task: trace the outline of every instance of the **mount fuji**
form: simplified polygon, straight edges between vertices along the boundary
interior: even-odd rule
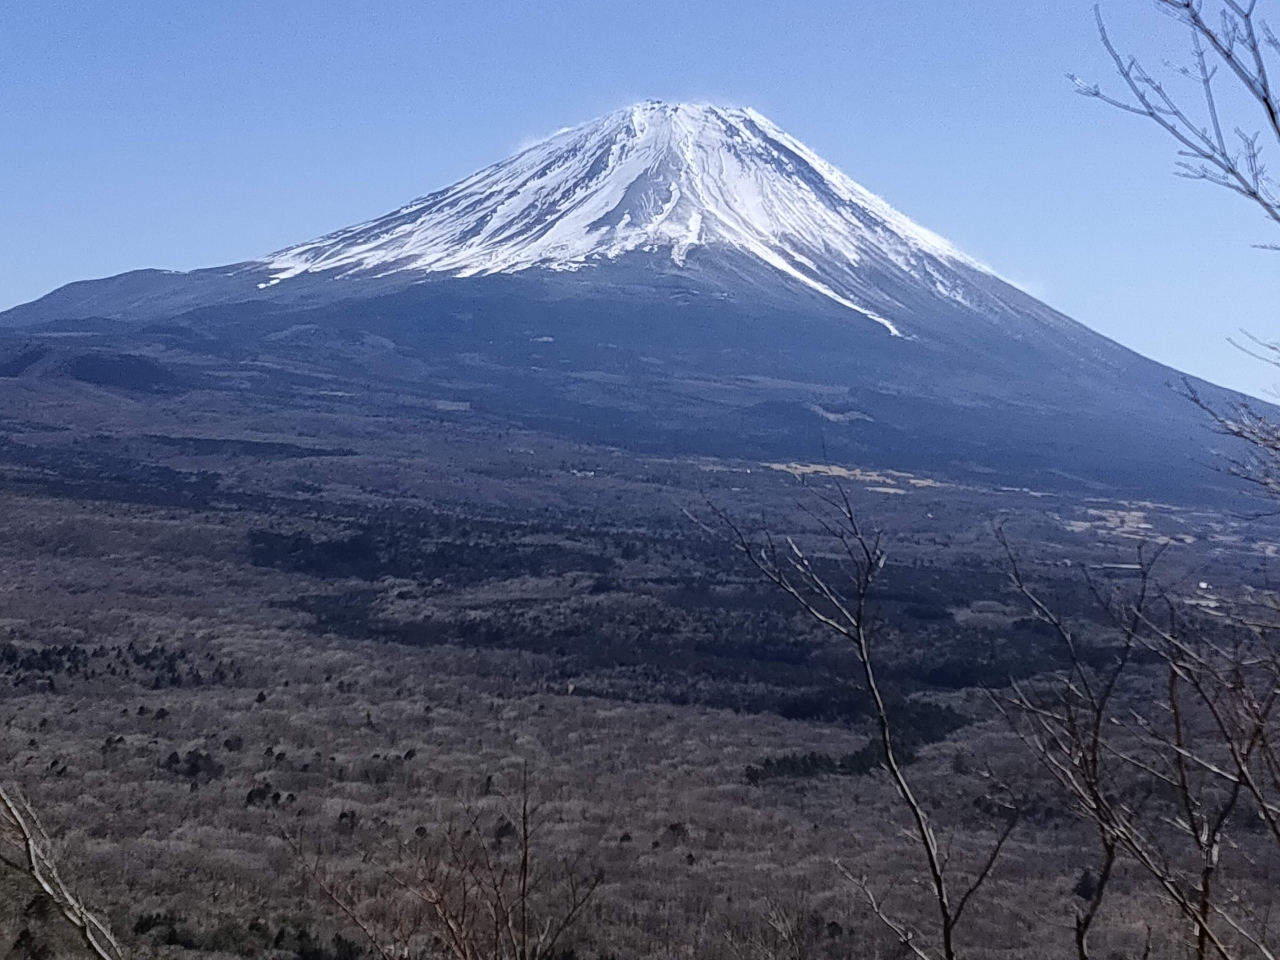
[[[745,254],[898,334],[894,324],[857,303],[876,294],[865,283],[866,266],[892,267],[946,293],[954,293],[958,278],[951,265],[978,266],[940,238],[910,221],[752,110],[648,102],[562,132],[451,187],[409,204],[392,214],[274,254],[263,261],[272,274],[265,287],[305,273],[383,277],[402,272],[443,273],[461,277],[517,272],[531,267],[570,271],[638,251],[665,251],[677,267],[697,248],[719,248]]]
[[[227,364],[269,363],[468,405],[473,411],[571,439],[666,453],[839,461],[971,480],[1142,497],[1203,500],[1227,483],[1211,466],[1223,443],[1174,387],[1181,375],[1133,353],[1042,304],[869,192],[754,110],[649,101],[556,133],[506,159],[381,217],[243,263],[188,272],[145,270],[70,285],[0,315],[12,356],[40,359],[0,365],[20,378],[54,378],[76,369],[76,356],[128,356],[188,391],[217,390],[233,376]],[[1209,402],[1231,404],[1236,395],[1191,381]],[[114,388],[142,389],[124,374]]]

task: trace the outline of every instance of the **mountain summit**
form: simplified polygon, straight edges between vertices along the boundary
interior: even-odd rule
[[[941,238],[909,220],[753,110],[649,100],[555,134],[451,186],[417,200],[387,215],[278,252],[259,262],[271,272],[264,288],[306,273],[335,272],[340,276],[385,276],[399,272],[441,273],[462,277],[515,272],[535,267],[568,271],[637,251],[665,253],[679,266],[694,248],[725,248],[744,253],[897,333],[895,325],[870,307],[864,265],[869,262],[909,273],[933,286],[955,288],[955,265],[978,266]]]

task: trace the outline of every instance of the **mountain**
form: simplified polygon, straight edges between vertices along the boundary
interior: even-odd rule
[[[190,272],[142,271],[70,285],[0,315],[11,342],[41,339],[67,356],[21,367],[20,376],[53,376],[74,366],[74,351],[145,358],[210,389],[210,356],[286,360],[353,381],[393,378],[399,389],[436,396],[445,391],[491,416],[579,440],[661,452],[811,460],[827,457],[960,479],[1137,496],[1202,499],[1225,485],[1210,466],[1222,441],[1205,429],[1204,417],[1173,388],[1181,375],[1127,350],[1036,301],[860,186],[753,110],[649,101],[553,135],[482,171],[376,219],[244,263]],[[1208,400],[1231,404],[1235,395],[1198,383]],[[387,348],[369,351],[370,336]]]
[[[271,285],[303,274],[333,271],[344,277],[383,277],[399,273],[446,273],[463,278],[532,269],[573,270],[638,251],[663,251],[679,267],[693,250],[703,247],[737,251],[898,333],[894,325],[857,302],[876,293],[866,285],[867,267],[894,269],[956,296],[954,265],[978,267],[943,240],[908,220],[754,111],[697,105],[648,102],[561,132],[457,184],[412,203],[387,216],[284,250],[265,259]]]

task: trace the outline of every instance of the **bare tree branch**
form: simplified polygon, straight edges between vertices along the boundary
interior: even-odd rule
[[[1280,851],[1280,834],[1271,830],[1280,783],[1268,758],[1277,734],[1275,712],[1280,665],[1260,619],[1223,619],[1198,626],[1175,614],[1175,601],[1156,585],[1151,570],[1156,557],[1139,551],[1139,585],[1125,598],[1111,601],[1094,585],[1094,598],[1105,605],[1123,640],[1110,668],[1091,667],[1068,624],[1050,611],[1029,584],[1001,533],[1009,559],[1011,580],[1035,610],[1054,625],[1067,655],[1068,670],[1042,698],[1018,683],[1000,707],[1013,728],[1073,800],[1078,813],[1096,828],[1106,876],[1111,876],[1120,855],[1139,866],[1189,925],[1189,947],[1196,960],[1277,956],[1267,924],[1248,896],[1228,886],[1223,854],[1240,850],[1230,836],[1247,803],[1251,816],[1266,823],[1274,854]],[[1077,957],[1088,960],[1088,936],[1102,901],[1096,893],[1077,915]],[[1153,677],[1150,666],[1134,671],[1134,650],[1141,650],[1163,675],[1162,685],[1137,695]],[[1162,798],[1152,810],[1122,799],[1134,787]],[[1131,684],[1123,705],[1096,692],[1117,690],[1121,683]],[[1250,861],[1237,853],[1237,865],[1242,868]],[[1153,601],[1165,612],[1157,621]]]
[[[0,837],[6,833],[23,848],[25,855],[24,870],[57,907],[76,930],[84,944],[102,960],[122,960],[124,955],[107,925],[86,907],[61,878],[51,842],[32,806],[16,787],[0,784]]]
[[[1273,145],[1280,144],[1280,103],[1271,84],[1269,58],[1280,52],[1275,36],[1259,16],[1256,3],[1225,0],[1212,4],[1219,16],[1206,15],[1203,0],[1156,0],[1156,5],[1188,30],[1190,41],[1190,66],[1175,67],[1173,72],[1197,85],[1202,107],[1194,112],[1148,71],[1136,57],[1121,53],[1112,41],[1099,7],[1094,8],[1100,39],[1127,91],[1127,98],[1106,93],[1096,84],[1087,84],[1072,76],[1078,93],[1153,122],[1175,142],[1178,148],[1177,174],[1223,187],[1255,203],[1272,222],[1280,223],[1280,193],[1264,162],[1262,141],[1264,134]],[[1239,92],[1258,111],[1252,121],[1236,107],[1236,96],[1227,99],[1242,114],[1238,120],[1224,120],[1220,98],[1215,85],[1220,68],[1234,82],[1232,94]],[[1231,139],[1224,131],[1231,127]]]
[[[1018,821],[1011,817],[971,881],[956,900],[945,852],[941,850],[932,821],[903,768],[894,723],[875,667],[869,602],[887,560],[880,533],[864,530],[844,486],[836,482],[834,494],[817,496],[826,512],[801,505],[836,548],[839,558],[839,583],[819,570],[811,556],[790,536],[779,543],[767,527],[758,539],[750,538],[739,523],[713,504],[706,505],[721,526],[720,532],[687,513],[702,530],[716,537],[727,531],[727,540],[765,579],[791,598],[806,615],[850,642],[860,669],[863,686],[870,697],[882,762],[902,804],[911,819],[911,837],[921,851],[936,916],[939,946],[943,960],[957,960],[956,928],[973,897],[985,885]],[[918,958],[928,956],[910,931],[890,919],[864,881],[855,881],[879,917]]]
[[[453,960],[551,960],[604,879],[598,871],[583,875],[573,863],[562,863],[562,879],[553,885],[537,846],[537,810],[526,770],[514,808],[514,824],[504,816],[498,819],[499,833],[483,821],[480,812],[465,806],[460,817],[447,822],[435,840],[398,844],[390,863],[368,856],[375,869],[375,878],[338,883],[319,858],[308,858],[300,837],[285,836],[300,866],[327,899],[363,933],[384,960],[400,960],[421,951],[423,933],[435,937]],[[391,897],[375,883],[380,877],[409,902],[418,905],[418,913],[388,913]],[[377,915],[370,908],[371,902],[380,908]],[[515,848],[505,848],[507,836]]]

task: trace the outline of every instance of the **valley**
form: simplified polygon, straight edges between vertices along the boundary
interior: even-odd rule
[[[732,957],[731,938],[759,936],[770,909],[798,918],[819,956],[863,955],[869,944],[892,944],[831,867],[830,857],[879,872],[913,853],[888,827],[900,816],[887,782],[865,763],[871,728],[849,649],[811,623],[688,516],[714,523],[711,508],[820,541],[806,512],[838,480],[889,541],[890,568],[877,602],[879,656],[920,781],[960,843],[981,843],[999,821],[981,812],[987,765],[1019,767],[1019,749],[980,693],[1061,666],[1060,649],[1011,588],[990,527],[1000,519],[1062,606],[1105,628],[1082,579],[1131,562],[1137,543],[1173,542],[1165,570],[1172,589],[1194,600],[1207,569],[1219,591],[1262,580],[1277,546],[1266,522],[1184,507],[963,483],[886,468],[637,453],[558,438],[470,409],[399,396],[326,399],[288,384],[269,403],[259,394],[156,390],[50,376],[10,381],[0,473],[4,583],[0,596],[0,701],[4,755],[65,845],[68,869],[131,946],[176,955],[302,955],[359,938],[315,896],[280,831],[298,831],[344,869],[467,800],[494,817],[508,804],[523,764],[532,771],[556,853],[574,852],[603,871],[604,881],[576,949],[580,955],[641,956],[696,942],[700,955]],[[1046,783],[1033,786],[1036,826],[1022,834],[978,922],[991,932],[992,956],[1024,956],[1023,918],[1057,908],[1026,897],[1024,870],[1043,880],[1080,872],[1078,826]],[[407,403],[416,401],[417,430],[405,430]]]

